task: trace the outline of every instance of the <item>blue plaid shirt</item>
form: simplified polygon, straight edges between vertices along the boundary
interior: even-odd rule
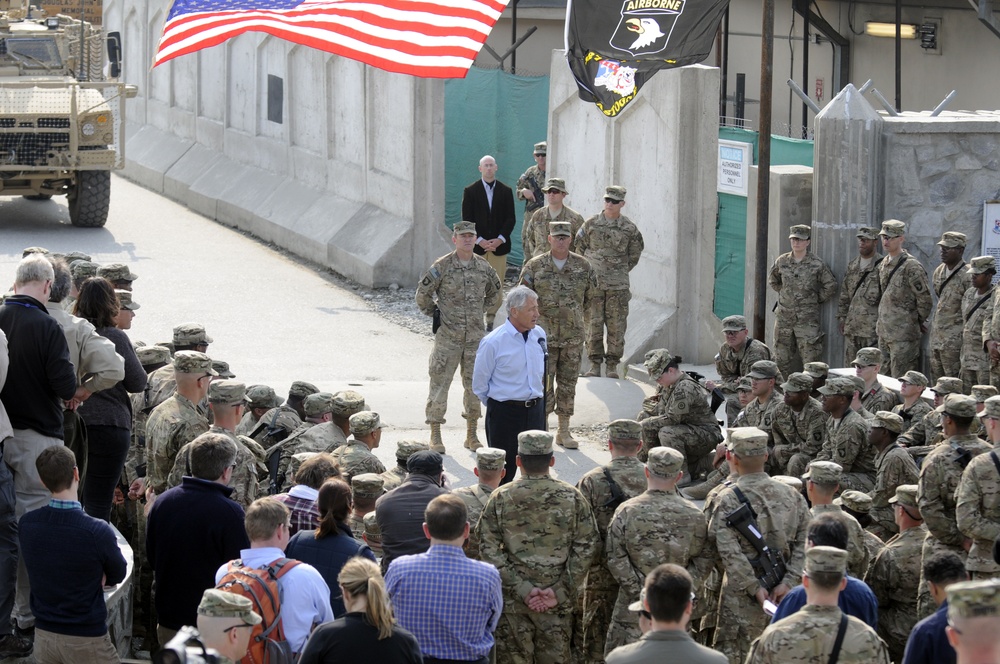
[[[500,573],[490,564],[467,558],[461,547],[435,544],[426,553],[399,557],[390,564],[385,577],[387,589],[391,597],[398,624],[414,634],[424,655],[440,659],[461,660],[476,660],[488,655],[494,643],[493,635],[503,607]]]

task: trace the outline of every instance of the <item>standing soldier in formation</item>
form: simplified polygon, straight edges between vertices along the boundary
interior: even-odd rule
[[[303,402],[304,421],[298,428],[282,441],[267,450],[269,464],[274,470],[274,486],[278,492],[286,492],[292,486],[292,474],[290,468],[294,454],[306,452],[324,452],[335,440],[324,441],[322,436],[302,439],[319,426],[326,425],[327,432],[332,425],[333,394],[326,392],[317,392],[306,397]]]
[[[591,365],[585,376],[596,377],[601,375],[601,362],[606,362],[606,377],[618,379],[618,364],[624,352],[624,339],[631,296],[629,278],[629,272],[637,265],[644,247],[643,237],[634,223],[620,212],[625,204],[626,188],[621,186],[613,185],[606,188],[604,199],[604,211],[587,219],[577,233],[576,246],[579,253],[587,257],[595,271],[597,279],[597,289],[589,311],[589,325],[587,349]],[[607,328],[607,344],[605,352],[605,328]]]
[[[720,592],[718,626],[716,630],[714,647],[728,656],[731,664],[744,662],[752,640],[766,628],[768,617],[762,608],[766,599],[778,603],[797,582],[802,571],[809,513],[804,498],[792,488],[770,478],[764,471],[767,455],[768,434],[756,428],[741,428],[731,432],[727,460],[738,477],[734,483],[721,489],[715,496],[709,520],[709,538],[715,541],[721,566],[725,573]],[[763,587],[750,561],[760,556],[753,544],[728,523],[729,518],[744,505],[744,498],[756,515],[757,529],[770,549],[781,556],[786,566],[786,574],[775,587]]]
[[[146,412],[151,412],[173,394],[176,388],[175,369],[171,363],[149,374],[148,382],[145,392],[147,396],[145,406]],[[193,351],[205,353],[213,340],[207,335],[204,325],[197,323],[185,323],[174,327],[172,333],[172,349],[174,353],[182,351]]]
[[[304,399],[310,395],[318,393],[319,389],[313,384],[303,381],[294,381],[290,387],[285,403],[279,405],[264,413],[259,419],[256,426],[248,435],[259,443],[267,450],[285,439],[302,424],[305,417],[304,406]]]
[[[581,362],[585,331],[584,315],[596,290],[596,276],[587,259],[568,250],[572,237],[571,223],[567,222],[551,222],[547,240],[551,250],[532,259],[526,263],[520,276],[520,283],[534,290],[538,297],[539,318],[537,323],[547,334],[548,356],[545,396],[546,416],[554,410],[560,421],[555,443],[568,449],[579,448],[570,431],[570,419],[574,411],[575,393]]]
[[[823,410],[830,415],[827,425],[825,441],[815,460],[832,461],[843,467],[842,488],[867,492],[873,488],[875,478],[874,451],[868,439],[870,424],[864,417],[850,407],[851,401],[855,392],[855,387],[851,379],[846,377],[831,378],[820,390],[823,397]]]
[[[966,568],[973,579],[994,578],[1000,576],[1000,566],[993,557],[993,545],[1000,535],[1000,463],[994,449],[971,460],[963,473],[956,495],[956,517],[958,528],[965,537],[972,541],[966,562]],[[1000,396],[993,396],[986,400],[985,407],[979,416],[985,426],[988,441],[995,449],[1000,439]]]
[[[899,485],[917,484],[919,471],[911,455],[897,445],[896,440],[901,431],[903,423],[902,418],[897,414],[884,411],[877,411],[872,419],[869,440],[877,452],[875,459],[876,473],[875,486],[869,494],[872,501],[872,506],[869,512],[876,535],[884,541],[898,532],[894,509],[890,503]]]
[[[552,434],[537,430],[519,433],[516,462],[522,473],[517,479],[498,488],[485,507],[476,530],[480,543],[480,558],[499,569],[503,590],[504,609],[495,633],[497,664],[528,664],[532,662],[570,662],[573,614],[577,606],[577,594],[597,553],[598,537],[590,505],[575,487],[550,476],[549,468],[554,465]]]
[[[823,333],[820,328],[819,305],[831,299],[837,293],[837,282],[830,268],[819,258],[808,251],[811,240],[811,228],[806,225],[794,225],[789,235],[792,251],[779,256],[771,267],[768,279],[769,286],[779,294],[775,312],[774,341],[775,359],[782,374],[787,375],[795,370],[797,360],[803,363],[819,360],[823,353]]]
[[[935,380],[942,376],[958,377],[961,372],[960,353],[961,355],[963,322],[962,305],[964,295],[971,285],[971,276],[962,257],[966,246],[966,235],[958,232],[944,232],[939,242],[941,263],[933,272],[932,281],[937,301],[931,326],[930,341],[930,352],[931,378]]]
[[[870,567],[879,553],[884,547],[884,541],[871,531],[873,523],[870,513],[872,506],[872,499],[868,494],[852,490],[848,490],[843,492],[833,503],[840,505],[842,510],[848,515],[856,519],[864,529],[864,542],[868,557]]]
[[[380,474],[384,481],[384,488],[386,492],[390,491],[400,485],[407,476],[407,462],[410,456],[416,452],[429,449],[428,443],[414,440],[402,440],[397,442],[397,446],[395,456],[397,465]]]
[[[866,347],[858,350],[857,355],[851,363],[855,368],[857,376],[864,380],[864,388],[861,393],[860,398],[862,406],[870,416],[880,410],[889,411],[900,402],[899,397],[880,383],[878,378],[883,360],[881,351],[874,347]]]
[[[752,365],[759,360],[772,360],[772,352],[762,341],[751,338],[747,329],[745,316],[733,315],[723,319],[721,328],[726,339],[715,358],[716,369],[720,377],[719,381],[706,381],[706,387],[710,390],[719,389],[726,397],[726,405],[727,423],[732,424],[742,408],[737,398],[737,387],[740,379],[750,373]]]
[[[961,308],[963,325],[961,354],[960,358],[962,379],[966,390],[977,384],[990,384],[990,358],[983,342],[989,332],[992,317],[994,288],[992,280],[996,273],[995,260],[992,256],[981,256],[971,259],[969,269],[972,285],[966,291],[962,299]]]
[[[448,392],[456,369],[460,366],[464,393],[463,416],[467,421],[466,449],[481,447],[477,434],[478,421],[481,415],[481,404],[471,388],[476,351],[485,332],[483,318],[485,310],[498,303],[502,287],[497,274],[485,260],[473,253],[476,240],[476,225],[468,221],[460,221],[453,228],[453,241],[457,250],[438,259],[422,278],[416,292],[416,302],[421,311],[435,320],[434,344],[429,360],[430,389],[426,407],[426,420],[431,429],[430,448],[439,453],[446,453],[440,430],[447,407]]]
[[[473,472],[479,480],[477,485],[457,489],[452,492],[460,497],[466,504],[470,529],[469,535],[465,547],[466,555],[470,558],[479,559],[480,555],[479,541],[476,528],[489,498],[499,485],[505,474],[505,467],[506,453],[502,448],[482,447],[476,450],[476,465]]]
[[[778,475],[784,473],[794,477],[801,477],[810,461],[814,459],[822,447],[825,436],[827,416],[819,402],[810,396],[813,380],[808,374],[796,372],[790,375],[787,381],[781,385],[784,400],[774,408],[771,425],[771,435],[774,445],[769,462]]]
[[[271,386],[260,384],[248,385],[246,411],[235,432],[240,435],[250,435],[259,422],[261,416],[268,411],[282,403]]]
[[[662,563],[673,563],[685,568],[692,577],[697,589],[705,581],[714,563],[713,556],[709,555],[707,539],[707,518],[697,507],[680,496],[676,489],[684,459],[676,449],[662,447],[651,450],[644,473],[647,488],[644,493],[623,503],[615,512],[607,531],[607,567],[616,582],[617,592],[605,652],[637,640],[640,636],[638,617],[628,607],[639,595],[646,575]]]
[[[834,504],[834,497],[839,490],[842,477],[842,469],[838,464],[828,461],[812,461],[802,479],[805,481],[806,496],[811,504],[810,515],[815,518],[825,514],[832,514],[846,526],[849,539],[848,552],[848,571],[850,575],[860,579],[864,577],[869,565],[869,561],[862,527],[856,519],[843,511],[839,505]]]
[[[931,311],[932,302],[925,270],[919,261],[902,248],[905,239],[906,225],[902,221],[888,220],[883,223],[880,235],[886,256],[879,264],[878,274],[882,297],[879,307],[877,331],[884,361],[891,369],[890,375],[896,376],[919,368],[920,346],[921,339],[926,329],[926,321]]]
[[[604,648],[618,591],[618,583],[610,572],[606,545],[609,524],[618,507],[626,501],[642,493],[646,488],[646,475],[644,466],[637,458],[641,443],[641,425],[633,420],[621,419],[610,422],[608,434],[608,448],[612,458],[609,463],[591,470],[583,476],[577,486],[593,510],[601,543],[587,578],[578,625],[574,630],[575,652],[581,662],[594,663],[603,662],[605,652],[615,647]]]
[[[525,211],[522,226],[522,231],[534,213],[544,205],[542,188],[546,180],[546,169],[547,143],[544,141],[534,144],[533,153],[535,164],[527,169],[518,179],[515,189],[516,199],[525,201]],[[525,263],[530,257],[525,250],[524,255]]]
[[[584,221],[582,215],[563,203],[568,193],[565,182],[562,178],[548,178],[542,191],[545,195],[545,205],[536,210],[525,220],[522,232],[522,240],[525,264],[531,259],[546,252],[548,248],[547,238],[549,234],[549,223],[558,221],[570,223],[573,236],[570,245],[570,251],[574,250],[574,244],[576,236]]]
[[[882,258],[877,252],[878,238],[877,229],[862,226],[857,233],[859,255],[848,264],[843,281],[840,288],[837,315],[839,333],[844,336],[845,346],[845,363],[849,363],[860,348],[879,345],[876,330],[876,324],[881,293],[877,273],[878,265]]]
[[[903,432],[907,431],[915,424],[921,421],[924,416],[932,410],[931,406],[922,398],[923,391],[928,386],[928,381],[925,375],[919,372],[910,370],[898,378],[900,385],[899,392],[902,402],[892,408],[892,412],[899,415],[903,421]]]

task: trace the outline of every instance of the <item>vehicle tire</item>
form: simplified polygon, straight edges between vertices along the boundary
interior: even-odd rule
[[[76,186],[69,191],[68,198],[68,204],[71,224],[78,227],[102,227],[106,224],[110,201],[110,171],[78,171]]]
[[[38,201],[46,201],[51,199],[53,195],[45,194],[31,194],[29,195],[24,195],[23,198],[27,200]]]

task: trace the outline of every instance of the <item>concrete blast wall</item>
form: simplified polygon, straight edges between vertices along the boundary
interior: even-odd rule
[[[624,185],[629,191],[623,213],[638,225],[646,243],[642,258],[631,274],[632,295],[624,360],[640,362],[646,350],[665,346],[688,362],[710,363],[720,345],[719,322],[712,312],[717,205],[716,186],[716,160],[719,71],[712,67],[694,66],[662,71],[645,84],[636,99],[616,118],[606,118],[594,105],[580,100],[562,51],[553,51],[550,88],[548,174],[565,179],[576,209],[587,218],[603,209],[604,188],[611,183]]]
[[[449,250],[444,219],[443,82],[384,72],[355,62],[258,33],[250,33],[149,70],[170,2],[166,0],[105,0],[105,27],[122,33],[124,44],[124,80],[139,87],[139,96],[127,102],[126,176],[215,220],[245,230],[369,286],[413,285],[433,259]]]

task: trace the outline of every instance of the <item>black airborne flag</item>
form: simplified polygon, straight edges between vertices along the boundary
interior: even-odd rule
[[[580,99],[595,103],[606,116],[615,116],[634,98],[645,81],[659,70],[699,63],[709,55],[723,14],[729,0],[571,0],[567,18],[567,55],[570,69],[578,85]]]

